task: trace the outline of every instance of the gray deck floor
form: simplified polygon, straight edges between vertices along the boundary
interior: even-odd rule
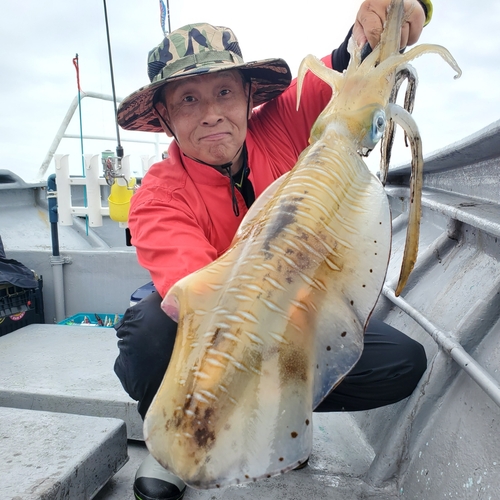
[[[308,467],[298,471],[292,471],[284,475],[254,483],[230,487],[220,490],[196,490],[188,488],[184,498],[188,500],[247,500],[251,499],[268,500],[302,500],[306,499],[323,500],[357,500],[362,499],[393,500],[398,498],[393,490],[381,490],[368,487],[360,478],[367,469],[373,457],[373,451],[365,442],[352,418],[349,414],[316,414],[314,418],[314,444]],[[129,461],[108,483],[95,498],[99,500],[134,500],[132,489],[135,472],[148,452],[144,443],[129,441]]]
[[[129,461],[105,485],[97,495],[97,500],[134,500],[132,487],[136,470],[147,453],[142,437],[142,422],[138,415],[135,403],[125,393],[113,371],[113,364],[117,354],[115,331],[107,328],[49,325],[30,325],[0,338],[0,365],[2,369],[0,380],[0,406],[52,412],[122,419],[127,425]],[[314,445],[308,468],[266,480],[217,490],[187,490],[185,499],[215,500],[259,498],[257,499],[289,500],[309,498],[317,500],[325,499],[352,500],[362,498],[387,500],[397,498],[392,491],[383,491],[370,489],[361,479],[372,461],[374,453],[350,414],[314,414]]]

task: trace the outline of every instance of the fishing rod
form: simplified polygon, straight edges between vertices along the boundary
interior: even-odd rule
[[[117,117],[117,102],[115,88],[113,64],[109,28],[106,0],[103,0],[105,22],[106,28],[110,72],[115,119],[116,135],[117,139],[116,158],[111,153],[103,154],[102,160],[104,171],[104,176],[108,185],[112,186],[116,178],[124,178],[128,185],[128,181],[122,173],[121,175],[122,161],[124,154],[124,150],[121,144],[119,127]],[[163,32],[165,36],[171,32],[170,17],[169,0],[166,0],[166,6],[163,0],[159,0],[160,8],[160,20]],[[166,19],[168,24],[168,32],[165,26]]]
[[[119,127],[117,119],[117,102],[115,88],[113,64],[109,28],[107,9],[106,0],[103,0],[105,21],[107,38],[108,52],[113,101],[115,117],[115,122],[117,142],[116,151],[116,156],[114,159],[111,154],[103,155],[102,159],[104,170],[104,174],[107,184],[111,186],[116,178],[122,178],[128,181],[122,173],[121,175],[122,161],[124,154],[124,150],[121,144]]]

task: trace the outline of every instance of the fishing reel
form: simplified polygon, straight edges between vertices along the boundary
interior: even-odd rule
[[[109,150],[105,150],[102,154],[103,175],[108,185],[111,186],[114,184],[116,179],[124,179],[127,186],[130,182],[122,172],[122,157],[118,156],[115,156],[113,152]]]
[[[108,150],[102,153],[103,174],[107,184],[110,186],[110,192],[108,198],[109,215],[111,219],[117,222],[126,224],[128,220],[128,215],[131,199],[137,188],[136,180],[134,177],[130,177],[128,168],[125,168],[125,174],[122,170],[122,156],[115,156],[112,151]]]

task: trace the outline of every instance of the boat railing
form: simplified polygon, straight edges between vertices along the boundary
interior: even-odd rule
[[[426,317],[402,298],[396,296],[394,290],[386,285],[382,288],[384,296],[419,324],[433,339],[439,346],[445,352],[458,364],[460,368],[468,374],[486,393],[499,407],[500,405],[500,383],[478,363],[471,355],[467,353],[462,345],[456,340],[438,328]]]
[[[88,135],[67,133],[68,128],[83,98],[90,98],[103,101],[113,101],[113,96],[94,92],[83,92],[73,99],[61,123],[36,176],[36,182],[42,183],[45,179],[46,173],[51,162],[55,160],[55,167],[57,191],[49,190],[48,197],[57,198],[59,225],[73,225],[74,216],[85,216],[90,227],[97,227],[102,225],[102,216],[109,216],[116,221],[110,212],[107,199],[103,200],[103,194],[106,198],[109,190],[100,188],[119,184],[121,190],[129,190],[129,181],[133,178],[130,154],[120,159],[115,158],[111,151],[100,154],[82,154],[82,175],[70,175],[69,160],[69,155],[57,153],[63,139],[95,140],[100,141],[113,141],[118,142],[116,137],[110,137],[102,135]],[[162,158],[161,148],[165,150],[168,143],[160,139],[161,134],[146,134],[152,139],[128,137],[123,138],[121,142],[132,143],[139,143],[154,146],[154,154],[140,154],[140,168],[139,177],[143,176],[152,164]],[[103,162],[105,156],[112,156],[113,164],[113,175],[105,179]],[[73,202],[72,191],[72,186],[83,188],[83,204],[79,205]],[[118,221],[121,227],[127,227],[126,220],[122,218]],[[121,102],[122,98],[116,98],[117,102]],[[123,200],[124,207],[127,200]]]
[[[63,138],[72,139],[83,139],[108,141],[112,140],[116,141],[116,137],[109,137],[97,135],[86,135],[68,134],[67,129],[80,103],[81,99],[88,97],[94,99],[113,102],[113,98],[111,95],[93,92],[82,92],[79,97],[78,95],[73,99],[45,157],[36,176],[36,181],[42,181],[50,164],[54,157]],[[160,140],[161,134],[150,134],[154,138],[150,139],[140,139],[127,137],[123,142],[149,144],[154,146],[155,154],[149,161],[149,163],[155,160],[161,160],[161,155],[160,148],[162,144],[167,145],[168,143]],[[118,103],[122,101],[122,98],[116,98]]]

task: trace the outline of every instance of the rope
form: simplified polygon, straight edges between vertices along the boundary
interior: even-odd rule
[[[80,131],[80,142],[82,162],[82,176],[86,177],[85,176],[84,156],[83,137],[82,117],[81,104],[81,87],[80,83],[79,62],[79,58],[77,53],[73,59],[73,64],[76,70],[77,85],[78,97],[79,123]]]
[[[77,53],[73,59],[73,64],[76,70],[78,97],[79,122],[80,134],[81,164],[82,162],[82,176],[86,178],[85,171],[84,151],[83,138],[82,112],[81,107],[81,88],[80,81],[79,58]],[[83,186],[84,206],[87,207],[87,199],[86,186]],[[89,224],[88,215],[86,215],[86,233],[88,237]]]

